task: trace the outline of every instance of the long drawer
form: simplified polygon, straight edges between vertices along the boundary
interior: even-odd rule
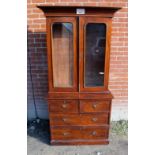
[[[93,128],[95,127],[91,128],[81,128],[83,127],[79,128],[73,128],[66,127],[62,128],[52,128],[51,131],[52,135],[51,135],[53,140],[69,140],[73,139],[71,140],[78,139],[104,139],[108,138],[108,128]]]
[[[84,126],[94,126],[103,125],[107,125],[109,121],[109,117],[108,113],[104,113],[100,114],[79,114],[81,115],[71,114],[67,115],[63,114],[50,114],[50,121],[52,126],[79,126],[83,125]]]
[[[78,100],[49,100],[49,111],[55,113],[78,113]]]
[[[80,100],[80,112],[82,113],[97,112],[107,112],[105,111],[109,112],[110,110],[110,101],[104,100]]]

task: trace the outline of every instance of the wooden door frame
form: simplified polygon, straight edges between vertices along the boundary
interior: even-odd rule
[[[94,17],[79,17],[79,84],[80,82],[79,91],[82,92],[96,92],[107,91],[108,89],[109,71],[110,53],[111,36],[111,32],[112,20],[110,18]],[[84,53],[85,41],[84,43],[85,37],[85,28],[84,28],[87,23],[102,23],[106,24],[106,43],[105,58],[105,62],[104,73],[105,71],[104,78],[104,86],[100,87],[84,87]]]
[[[76,17],[53,17],[49,18],[46,18],[47,22],[46,20],[47,26],[46,24],[47,30],[47,47],[48,63],[48,73],[49,89],[49,93],[50,91],[55,92],[74,92],[78,91],[78,87],[77,68],[77,22]],[[73,87],[54,87],[53,80],[53,69],[52,52],[52,44],[51,40],[52,38],[51,25],[57,22],[65,22],[72,23],[73,25],[73,50],[74,54],[73,55],[74,59],[73,74]]]
[[[109,67],[110,51],[110,39],[111,31],[112,19],[114,15],[115,12],[121,9],[121,7],[113,7],[93,6],[76,6],[78,5],[72,6],[55,6],[43,4],[40,4],[36,6],[41,9],[46,17],[46,23],[47,29],[46,27],[47,37],[48,65],[49,93],[51,92],[55,93],[58,92],[74,92],[74,93],[78,92],[78,88],[80,92],[107,92],[108,90]],[[105,61],[106,65],[106,73],[107,71],[105,78],[104,87],[100,89],[101,88],[93,88],[85,89],[82,85],[82,81],[81,70],[79,76],[78,75],[77,70],[78,66],[80,70],[80,68],[82,60],[81,58],[82,44],[83,44],[82,40],[78,41],[76,37],[77,37],[77,27],[75,20],[76,22],[76,17],[79,17],[80,19],[84,18],[91,19],[95,19],[93,18],[99,19],[99,18],[105,21],[107,21],[108,27],[108,32],[107,36],[108,38],[106,44],[106,49],[107,47],[106,53],[106,57]],[[51,30],[50,25],[53,18],[57,19],[64,18],[74,18],[75,21],[73,22],[74,24],[74,45],[76,56],[75,60],[76,62],[74,69],[75,70],[76,68],[76,73],[74,73],[75,79],[74,83],[77,85],[73,88],[55,88],[53,87],[52,70],[51,65],[52,67],[51,56],[51,47],[50,38]],[[82,14],[77,14],[77,9],[84,9],[86,13]],[[79,64],[77,67],[77,62],[78,56],[77,58],[78,47],[80,52]],[[82,34],[80,33],[78,37],[83,38]],[[81,27],[79,24],[79,29],[80,31]],[[79,87],[78,84],[78,79],[79,77]],[[79,42],[79,48],[77,44]]]

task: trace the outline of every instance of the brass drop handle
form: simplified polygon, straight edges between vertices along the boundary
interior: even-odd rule
[[[67,120],[67,118],[62,118],[62,119],[65,123]]]
[[[67,104],[65,102],[63,105],[62,103],[62,108],[67,108]]]
[[[97,106],[97,105],[95,102],[92,106],[95,110]]]
[[[98,119],[96,118],[92,118],[92,121],[96,122]]]
[[[70,134],[68,132],[64,132],[63,135],[66,136]]]
[[[93,131],[92,134],[94,136],[98,133],[95,131]]]

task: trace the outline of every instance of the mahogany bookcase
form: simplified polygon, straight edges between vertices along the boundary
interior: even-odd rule
[[[108,144],[109,142],[108,138],[109,134],[112,94],[108,89],[109,71],[110,50],[112,23],[112,18],[115,12],[121,8],[115,7],[104,7],[60,6],[39,5],[38,7],[43,10],[46,17],[47,37],[48,74],[48,82],[49,86],[48,97],[48,104],[50,124],[51,140],[51,145],[95,144]]]

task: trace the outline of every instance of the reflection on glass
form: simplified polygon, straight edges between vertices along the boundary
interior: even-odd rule
[[[52,42],[52,53],[53,71],[53,81],[54,87],[72,87],[73,85],[73,25],[70,23],[54,23],[52,27],[52,35],[53,33]]]
[[[103,86],[104,84],[104,74],[105,52],[106,34],[106,25],[102,23],[89,23],[86,25],[85,40],[85,55],[84,78],[84,83],[85,87],[96,87]]]

